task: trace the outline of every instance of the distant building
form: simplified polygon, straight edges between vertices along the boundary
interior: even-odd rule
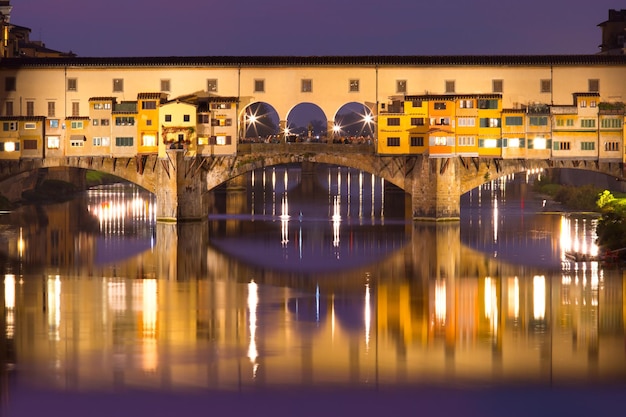
[[[616,10],[611,9],[609,12],[609,19],[597,25],[602,29],[602,42],[600,46],[600,54],[611,55],[624,55],[625,51],[626,25],[626,9]]]
[[[31,29],[26,27],[15,25],[10,23],[10,16],[12,9],[9,0],[0,2],[0,57],[8,58],[9,57],[72,57],[77,55],[71,52],[62,52],[47,48],[42,41],[34,41],[30,40]]]

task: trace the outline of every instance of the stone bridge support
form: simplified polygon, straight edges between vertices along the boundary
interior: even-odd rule
[[[406,190],[411,193],[412,215],[414,220],[451,221],[460,220],[461,175],[458,159],[448,158],[418,158],[411,177],[406,180],[410,183]]]
[[[206,219],[208,215],[208,205],[206,201],[206,175],[202,175],[202,171],[197,158],[185,157],[185,152],[178,150],[167,150],[165,158],[161,159],[161,169],[157,170],[156,204],[157,206],[156,221],[167,222],[201,221]]]

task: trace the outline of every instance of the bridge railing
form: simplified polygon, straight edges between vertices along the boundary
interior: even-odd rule
[[[239,143],[237,149],[238,155],[243,155],[257,153],[292,153],[296,154],[313,153],[359,154],[375,154],[375,146],[372,144],[343,144],[321,143],[288,143],[282,142],[280,143]]]

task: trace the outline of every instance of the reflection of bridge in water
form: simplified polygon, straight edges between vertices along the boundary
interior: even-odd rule
[[[463,381],[529,381],[544,384],[589,380],[591,372],[597,380],[624,379],[626,364],[623,358],[624,320],[624,280],[619,272],[595,269],[560,272],[509,265],[461,245],[459,224],[409,224],[399,245],[386,259],[341,272],[310,274],[272,270],[261,265],[249,266],[211,247],[211,228],[190,224],[156,224],[156,246],[129,259],[111,264],[78,266],[71,262],[30,275],[5,274],[3,290],[5,311],[0,345],[5,346],[2,359],[36,366],[45,364],[52,357],[60,357],[60,380],[45,374],[41,382],[57,388],[177,385],[225,389],[264,385],[322,385],[329,382],[374,385]],[[92,352],[116,352],[113,363],[106,353],[97,360],[105,366],[77,366],[92,361]],[[189,351],[201,355],[192,372],[188,371]],[[123,340],[141,340],[136,351],[119,343]],[[80,336],[89,329],[99,329],[86,338]],[[81,236],[82,244],[89,246],[89,236]],[[29,235],[22,236],[30,247]]]

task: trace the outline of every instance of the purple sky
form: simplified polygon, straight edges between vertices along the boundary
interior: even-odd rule
[[[626,8],[622,0],[473,0],[422,1],[418,0],[316,0],[308,2],[289,0],[230,0],[218,1],[196,0],[12,0],[13,9],[11,23],[32,28],[31,39],[44,41],[47,47],[62,51],[72,51],[81,56],[178,56],[211,55],[454,55],[529,54],[592,54],[598,52],[602,31],[596,25],[608,19],[608,10]]]

